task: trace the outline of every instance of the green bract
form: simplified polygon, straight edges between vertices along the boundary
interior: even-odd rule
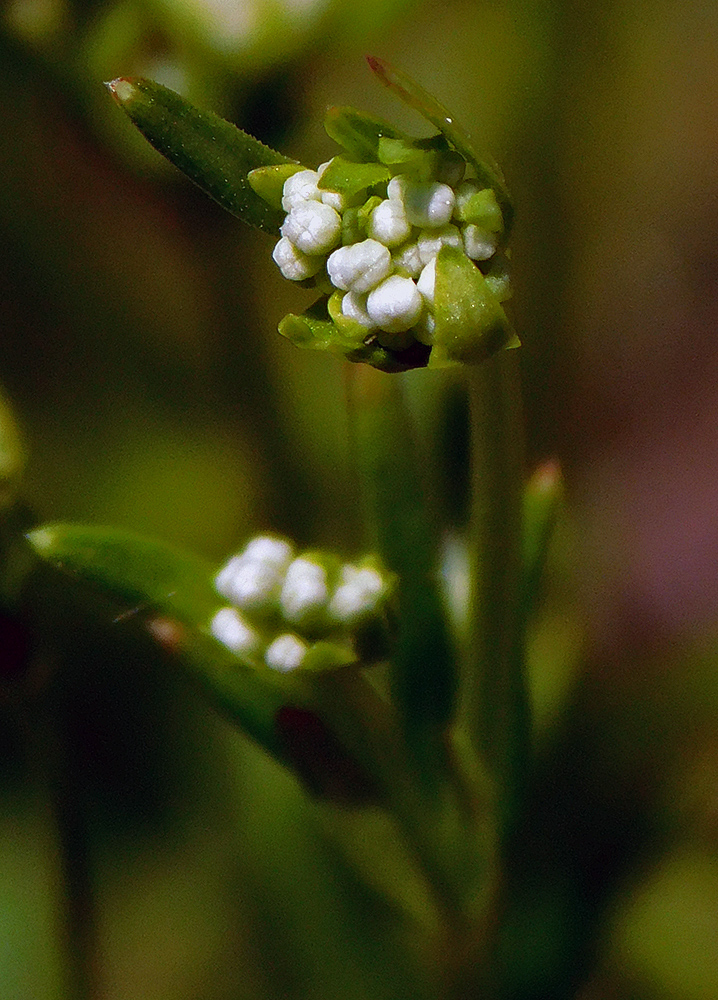
[[[342,152],[314,172],[283,156],[215,116],[198,110],[178,95],[149,81],[118,79],[108,87],[149,141],[224,207],[256,227],[281,235],[272,256],[286,278],[318,289],[322,296],[302,316],[288,315],[279,324],[279,332],[296,345],[329,352],[388,371],[478,363],[498,351],[519,345],[501,303],[510,297],[506,244],[514,212],[499,168],[477,157],[467,137],[443,107],[409,78],[377,59],[368,59],[372,71],[404,102],[421,113],[439,132],[427,138],[414,139],[384,121],[347,107],[330,108],[325,121],[326,132],[341,146]]]

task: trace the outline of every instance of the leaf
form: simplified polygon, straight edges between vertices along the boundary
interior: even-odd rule
[[[563,500],[563,480],[560,466],[557,460],[544,461],[533,473],[526,484],[523,501],[523,549],[522,553],[524,618],[528,618],[535,604],[548,551]]]
[[[25,536],[37,555],[67,575],[96,587],[121,603],[128,610],[141,609],[151,636],[184,665],[210,696],[215,705],[236,722],[272,754],[282,758],[281,742],[275,731],[275,714],[287,701],[287,692],[244,663],[211,635],[208,624],[222,603],[212,584],[214,568],[200,558],[130,532],[111,528],[65,524],[42,525]]]
[[[355,163],[337,155],[323,173],[318,186],[322,189],[340,192],[348,198],[354,198],[366,189],[382,183],[386,185],[391,176],[389,170],[381,164],[375,163]]]
[[[247,176],[252,169],[266,166],[296,163],[211,112],[200,110],[175,92],[147,79],[117,78],[106,85],[117,102],[149,142],[201,189],[228,211],[250,225],[276,235],[285,214],[270,206],[252,189]]]
[[[327,112],[325,119],[325,128],[329,136],[346,150],[351,158],[359,162],[374,162],[378,160],[379,143],[381,138],[386,137],[397,139],[405,138],[402,133],[390,124],[349,107],[332,107]]]
[[[440,367],[457,363],[478,364],[503,348],[515,346],[515,336],[503,309],[489,287],[482,273],[457,247],[443,246],[437,256],[435,298],[436,329],[429,367]]]
[[[443,134],[451,145],[473,166],[480,182],[495,191],[503,215],[506,234],[510,231],[513,218],[513,205],[501,170],[491,158],[481,158],[474,149],[472,140],[449,112],[440,103],[409,76],[380,58],[368,56],[367,61],[372,71],[403,103],[417,111]]]

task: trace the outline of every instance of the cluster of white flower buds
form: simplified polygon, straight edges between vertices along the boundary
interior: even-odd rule
[[[288,672],[313,663],[324,669],[357,660],[350,646],[353,635],[361,628],[383,616],[391,588],[390,581],[369,561],[358,565],[343,563],[329,554],[313,552],[296,555],[290,541],[274,536],[258,536],[250,541],[241,553],[231,558],[215,578],[216,591],[232,604],[217,611],[210,625],[212,635],[227,647],[250,662],[260,662],[277,671]],[[319,644],[321,656],[315,653]]]
[[[397,172],[386,184],[385,196],[373,195],[361,204],[321,185],[322,177],[334,160],[320,166],[317,171],[301,169],[284,182],[282,205],[287,214],[272,256],[286,278],[297,281],[318,277],[324,270],[332,288],[341,292],[341,313],[388,348],[400,350],[415,340],[431,346],[435,334],[434,301],[437,253],[445,245],[461,248],[474,263],[489,261],[496,253],[503,228],[502,215],[493,191],[474,180],[464,179],[465,162],[457,156],[447,159],[435,179],[424,181]]]

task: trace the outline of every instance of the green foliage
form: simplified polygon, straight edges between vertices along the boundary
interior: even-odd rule
[[[201,111],[172,91],[150,80],[119,78],[107,84],[109,90],[147,140],[220,205],[252,226],[274,233],[281,222],[281,213],[272,210],[265,200],[257,195],[248,179],[249,172],[258,167],[273,165],[292,165],[292,161],[261,143],[211,112]]]

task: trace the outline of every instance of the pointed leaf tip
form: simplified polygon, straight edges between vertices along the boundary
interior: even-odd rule
[[[115,99],[121,104],[130,100],[137,94],[137,89],[134,83],[130,79],[121,77],[107,82],[104,84]]]

